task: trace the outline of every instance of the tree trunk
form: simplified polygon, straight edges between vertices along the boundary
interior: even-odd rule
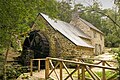
[[[7,62],[7,58],[9,51],[10,47],[8,47],[6,51],[5,56],[4,62],[3,65],[4,63],[3,68],[3,80],[7,80],[6,71],[7,70],[6,67]]]

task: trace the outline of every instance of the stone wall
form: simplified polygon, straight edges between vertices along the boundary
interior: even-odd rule
[[[96,46],[98,48],[97,50],[99,50],[97,52],[94,50],[94,52],[96,52],[97,55],[103,52],[104,49],[104,35],[92,29],[91,29],[91,32],[92,34],[91,35],[92,38],[91,38],[92,40],[91,41],[92,41],[92,45],[95,46],[95,49],[96,49]],[[101,48],[99,49],[99,48]],[[96,45],[97,45],[97,46]],[[101,46],[101,47],[100,46]],[[101,50],[100,49],[101,49]]]
[[[83,32],[89,36],[91,36],[90,27],[85,24],[78,18],[78,19],[73,20],[69,23],[76,27],[80,28]]]
[[[49,42],[50,46],[50,56],[55,57],[61,57],[65,58],[70,57],[87,56],[89,56],[93,55],[93,49],[89,48],[88,48],[77,46],[68,39],[63,35],[59,32],[53,29],[40,15],[37,22],[39,23],[36,23],[36,26],[35,24],[33,30],[37,29],[41,30],[39,31],[44,34],[47,38]],[[83,40],[88,42],[87,43],[91,44],[89,40],[85,39]],[[44,26],[44,28],[41,28],[41,26]],[[39,22],[40,19],[40,24]]]
[[[79,19],[74,20],[73,19],[70,23],[75,26],[78,27],[85,33],[90,37],[91,37],[91,42],[89,42],[91,45],[95,47],[94,52],[94,53],[98,55],[99,54],[103,52],[104,48],[104,35],[101,33],[91,28],[83,22],[78,18]],[[96,46],[97,44],[97,48],[96,50]],[[100,48],[100,46],[101,46],[101,47]]]

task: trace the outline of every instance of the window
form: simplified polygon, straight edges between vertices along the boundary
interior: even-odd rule
[[[102,35],[100,33],[100,38],[102,41]]]
[[[95,39],[97,36],[95,31],[93,31],[93,35]]]

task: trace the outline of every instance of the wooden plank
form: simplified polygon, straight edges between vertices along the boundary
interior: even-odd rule
[[[106,80],[105,68],[102,68],[102,80]],[[102,64],[102,66],[105,66],[105,61],[103,61]]]
[[[94,80],[97,80],[96,76],[94,75],[88,67],[89,66],[86,66],[86,70]]]
[[[40,72],[40,60],[38,60],[38,72]]]
[[[37,60],[46,60],[46,58],[41,58],[43,59],[31,59],[35,61],[35,60],[39,61]]]
[[[55,70],[58,66],[60,63],[58,62],[54,68],[54,64],[53,66],[51,59],[50,62],[52,69],[50,73],[49,72],[49,77],[54,70],[54,72],[55,74],[58,80],[59,80],[59,77],[56,71]]]
[[[113,80],[118,77],[118,73],[117,72],[115,73],[106,80]]]
[[[49,58],[50,57],[46,58],[45,65],[45,79],[47,80],[49,77]]]
[[[82,72],[82,80],[85,80],[85,67],[86,66],[82,65],[82,70],[81,68]]]
[[[33,76],[33,71],[32,73],[33,69],[33,60],[31,58],[30,63],[30,76]]]
[[[67,76],[64,80],[67,80],[71,75],[72,77],[72,74],[76,72],[78,69],[77,67],[76,69]]]
[[[68,75],[70,75],[69,71],[64,62],[62,62],[63,65]],[[71,76],[69,77],[73,80],[73,77]]]
[[[97,80],[101,80],[101,78],[94,72],[90,69],[91,72],[96,76]]]
[[[103,62],[101,61],[97,63],[92,63],[96,65],[97,65]]]
[[[80,64],[77,64],[78,70],[78,80],[80,80]],[[78,62],[81,60],[77,59]]]
[[[101,78],[94,72],[88,67],[90,71],[96,78],[95,80],[101,80]],[[86,65],[86,67],[87,67],[87,66]]]
[[[75,64],[86,65],[91,67],[95,67],[107,69],[114,70],[118,70],[118,68],[113,67],[109,67],[97,65],[86,63],[78,62],[69,60],[65,60],[56,58],[49,58],[53,60],[66,62]]]
[[[105,62],[108,66],[112,67],[109,63],[105,61]]]
[[[99,61],[103,61],[112,62],[116,62],[117,64],[117,61],[115,60],[105,60],[92,58],[79,58],[77,59],[84,60],[91,60],[95,61],[93,60]]]
[[[62,62],[60,62],[60,80],[62,80],[62,69],[63,67]]]

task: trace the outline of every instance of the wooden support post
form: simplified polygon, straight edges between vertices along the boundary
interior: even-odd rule
[[[32,72],[33,70],[33,60],[31,58],[30,63],[30,76],[34,75],[33,74]]]
[[[46,80],[50,77],[48,76],[49,74],[49,57],[47,57],[45,63],[45,78]]]
[[[40,60],[38,60],[38,72],[40,72]]]
[[[81,68],[82,72],[82,80],[85,80],[85,67],[86,66],[82,65],[82,70]]]
[[[102,80],[106,80],[105,68],[102,68]],[[103,61],[102,64],[102,66],[105,66],[105,61]]]
[[[80,64],[77,64],[78,70],[78,80],[80,80]],[[79,62],[79,59],[76,60]]]
[[[62,62],[60,62],[60,80],[62,80],[62,69],[63,67]]]

